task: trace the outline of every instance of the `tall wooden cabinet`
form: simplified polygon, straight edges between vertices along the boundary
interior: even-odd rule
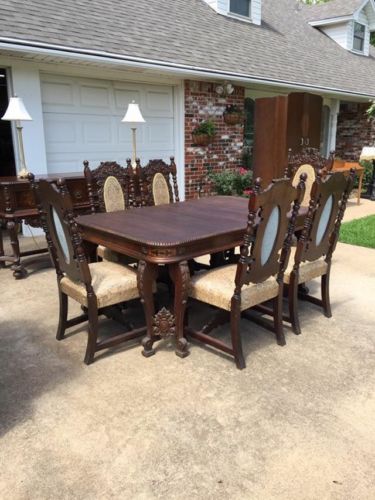
[[[264,185],[268,184],[271,180],[282,176],[286,168],[289,148],[295,153],[306,147],[320,148],[321,134],[321,124],[323,100],[321,96],[305,93],[292,93],[287,96],[280,96],[269,98],[260,98],[255,101],[255,136],[253,154],[253,163],[254,177],[261,177]]]

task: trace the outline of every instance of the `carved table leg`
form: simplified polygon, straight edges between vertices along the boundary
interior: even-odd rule
[[[0,264],[0,268],[4,268],[5,266],[5,261],[1,259],[4,255],[3,237],[3,233],[1,223],[2,225],[2,221],[0,220]]]
[[[184,319],[187,301],[190,282],[190,274],[187,260],[179,263],[169,265],[169,272],[175,286],[174,309],[174,322],[176,341],[176,355],[183,358],[189,355],[188,343],[184,335]]]
[[[146,357],[152,356],[155,352],[153,348],[153,343],[161,337],[159,337],[154,335],[154,305],[153,288],[158,272],[158,265],[148,263],[144,261],[139,261],[137,279],[141,302],[143,305],[146,319],[147,335],[143,338],[142,343],[143,349],[142,354]]]
[[[18,226],[14,221],[7,221],[7,229],[9,233],[11,246],[12,246],[13,256],[14,257],[13,262],[11,269],[13,269],[13,276],[17,279],[21,279],[27,276],[27,271],[23,266],[20,261],[20,252],[18,236],[17,232]]]

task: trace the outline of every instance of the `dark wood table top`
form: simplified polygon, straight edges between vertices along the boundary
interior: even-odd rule
[[[172,246],[181,245],[195,241],[222,235],[229,232],[234,233],[238,231],[243,233],[246,227],[248,202],[246,198],[226,196],[216,196],[165,205],[137,208],[123,211],[79,216],[76,222],[82,227],[102,231],[129,241],[136,242],[148,246]]]
[[[77,222],[81,229],[85,240],[96,244],[100,244],[119,252],[140,259],[156,263],[170,263],[192,258],[209,253],[219,252],[242,244],[247,222],[248,208],[248,198],[225,196],[215,196],[166,205],[130,209],[125,211],[78,216]],[[303,225],[304,213],[300,213],[299,225]]]

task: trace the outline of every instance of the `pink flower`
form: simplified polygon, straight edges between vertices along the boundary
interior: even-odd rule
[[[250,196],[252,193],[252,189],[248,188],[250,189],[246,189],[243,191],[243,195]]]
[[[240,175],[246,175],[248,172],[245,168],[241,167],[240,167],[239,171]]]

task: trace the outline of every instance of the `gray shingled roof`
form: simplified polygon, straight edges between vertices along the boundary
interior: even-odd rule
[[[40,42],[113,53],[123,56],[141,57],[171,63],[241,74],[247,76],[316,86],[320,88],[342,89],[349,93],[375,96],[375,59],[373,50],[370,57],[363,57],[348,52],[315,28],[308,25],[302,12],[297,12],[295,0],[263,0],[262,26],[257,26],[219,15],[202,0],[37,0],[26,2],[22,0],[0,0],[0,37]]]
[[[331,0],[327,3],[323,4],[318,4],[304,7],[305,17],[310,21],[318,21],[331,18],[345,16],[350,16],[363,4],[363,0]]]

